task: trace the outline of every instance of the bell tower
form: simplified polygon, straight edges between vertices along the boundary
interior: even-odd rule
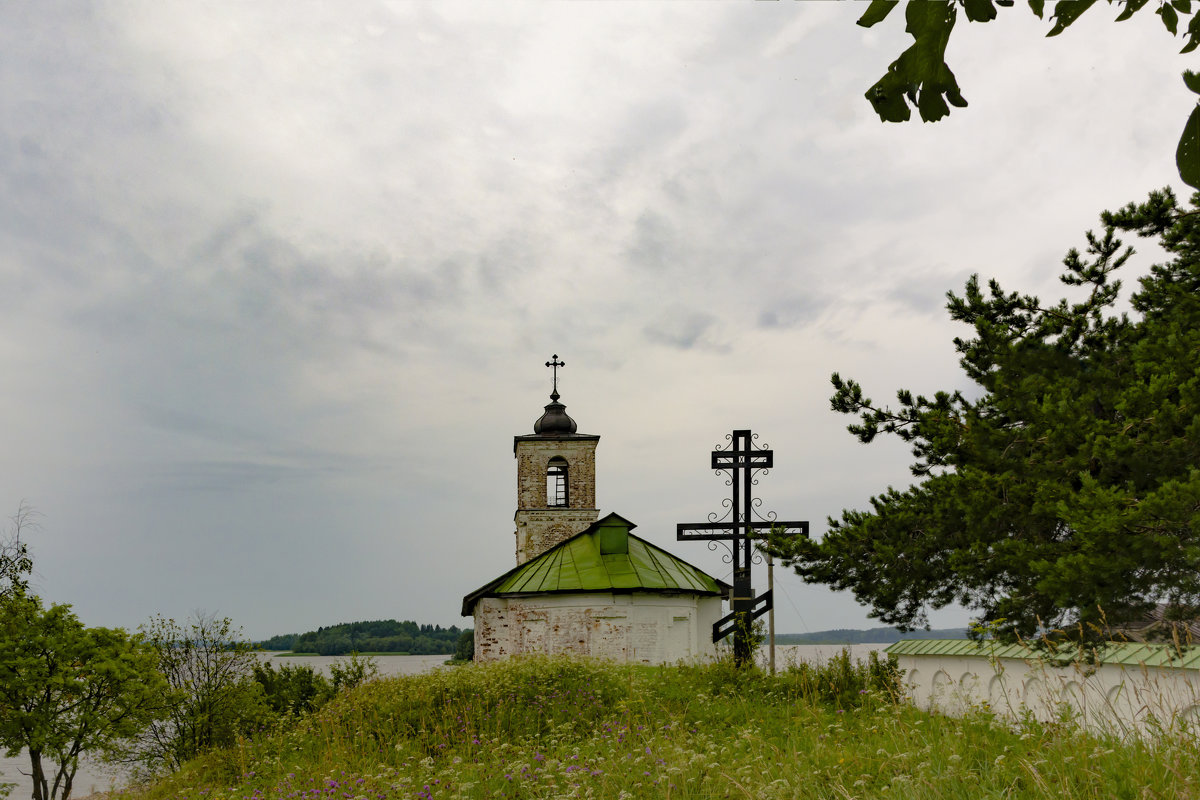
[[[517,509],[515,514],[516,562],[520,565],[580,532],[599,518],[595,500],[595,452],[600,436],[577,433],[577,424],[566,413],[557,390],[557,369],[566,365],[555,354],[546,366],[553,369],[553,386],[549,404],[544,407],[544,413],[534,424],[534,434],[514,436],[514,453],[517,463]]]

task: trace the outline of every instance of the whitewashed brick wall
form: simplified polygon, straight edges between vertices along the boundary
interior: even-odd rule
[[[590,593],[480,599],[475,610],[475,659],[479,661],[492,661],[523,654],[542,653],[548,654],[567,653],[596,657],[620,662],[651,663],[691,662],[715,658],[715,647],[711,640],[712,625],[721,615],[720,598],[707,596],[637,592],[630,594]]]
[[[1117,664],[1055,666],[1035,659],[1001,658],[991,659],[985,656],[901,654],[897,656],[907,691],[916,706],[958,715],[972,708],[985,707],[1003,717],[1018,719],[1026,713],[1043,722],[1069,716],[1089,730],[1123,736],[1152,734],[1158,729],[1187,725],[1194,731],[1200,726],[1200,670]]]

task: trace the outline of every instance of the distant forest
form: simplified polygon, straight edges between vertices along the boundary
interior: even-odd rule
[[[918,630],[902,632],[894,628],[880,627],[867,630],[837,629],[810,633],[794,634],[776,634],[776,645],[823,644],[847,644],[892,643],[908,639],[967,639],[967,630],[959,628],[950,629]]]
[[[399,621],[392,619],[337,624],[301,634],[288,634],[275,636],[255,644],[266,650],[280,650],[298,653],[326,655],[341,655],[353,652],[381,652],[416,655],[437,654],[454,654],[458,639],[463,630],[456,626],[419,625],[412,621]]]

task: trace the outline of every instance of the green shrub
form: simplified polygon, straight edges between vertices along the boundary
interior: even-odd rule
[[[308,665],[284,665],[276,670],[269,661],[254,665],[253,679],[262,687],[264,699],[274,713],[297,715],[310,712],[320,707],[332,697],[335,690],[331,682]]]

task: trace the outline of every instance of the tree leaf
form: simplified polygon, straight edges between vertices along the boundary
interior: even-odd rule
[[[918,107],[922,120],[928,122],[935,121],[949,113],[946,100],[959,107],[966,105],[953,74],[944,60],[945,50],[956,19],[956,7],[953,1],[941,3],[924,0],[910,1],[906,8],[907,31],[914,36],[914,45],[902,55],[900,60],[905,60],[911,83],[910,93],[918,91]]]
[[[1032,11],[1039,19],[1043,18],[1045,0],[1027,0]]]
[[[1200,95],[1200,73],[1185,70],[1183,73],[1183,79],[1187,87],[1193,92]]]
[[[1051,19],[1057,20],[1047,36],[1052,37],[1061,33],[1093,5],[1096,0],[1058,0]]]
[[[863,27],[871,27],[884,19],[893,9],[899,2],[899,0],[872,0],[869,6],[862,16],[856,23]]]
[[[1177,35],[1178,15],[1176,11],[1171,5],[1164,3],[1158,9],[1156,13],[1161,17],[1164,25],[1172,35]]]
[[[1185,14],[1191,14],[1191,0],[1171,0],[1171,5],[1179,12]]]
[[[1145,6],[1149,0],[1126,0],[1125,6],[1121,13],[1116,19],[1116,21],[1124,21],[1130,18],[1135,13]]]
[[[906,29],[915,40],[889,67],[887,72],[865,95],[883,121],[902,122],[911,117],[910,105],[916,105],[924,122],[936,121],[949,113],[947,102],[957,107],[967,106],[955,78],[944,59],[946,46],[956,18],[955,0],[910,0],[906,7]]]
[[[891,122],[904,122],[910,119],[911,113],[905,98],[902,82],[894,68],[896,61],[886,74],[864,94],[865,98],[870,102],[882,121]]]
[[[964,11],[969,21],[976,22],[988,22],[996,18],[998,12],[997,11],[991,0],[964,0]]]
[[[1177,166],[1182,180],[1193,188],[1200,189],[1200,103],[1191,112],[1178,145],[1176,156]],[[1200,82],[1200,75],[1185,72],[1185,80],[1193,91],[1200,91],[1196,87]]]
[[[1191,20],[1185,35],[1188,40],[1180,54],[1188,53],[1196,49],[1200,44],[1200,14],[1196,14]]]

